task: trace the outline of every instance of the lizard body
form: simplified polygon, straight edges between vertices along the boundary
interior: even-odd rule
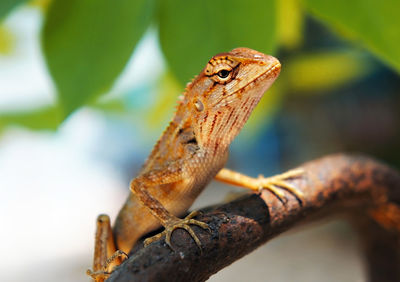
[[[146,181],[154,176],[155,182],[145,186],[148,194],[157,199],[168,211],[176,216],[183,215],[211,179],[223,168],[228,156],[228,146],[241,129],[251,112],[262,96],[278,75],[280,70],[280,62],[274,58],[246,48],[238,48],[228,53],[218,54],[211,59],[201,73],[186,87],[186,91],[179,103],[174,117],[154,148],[137,178],[131,184]],[[160,222],[147,207],[150,203],[144,196],[144,206],[136,193],[131,193],[117,218],[114,230],[114,234],[118,248],[124,251],[128,252],[136,240],[146,233],[160,226]],[[226,78],[219,77],[227,74]]]
[[[95,250],[94,271],[87,273],[99,281],[108,273],[107,251],[118,249],[127,253],[140,237],[162,225],[165,227],[166,241],[170,245],[170,236],[174,229],[183,228],[188,231],[199,246],[200,242],[189,225],[193,224],[208,229],[207,224],[194,220],[191,215],[184,219],[178,219],[192,204],[199,194],[214,177],[218,180],[256,190],[262,187],[270,190],[279,197],[285,196],[273,185],[277,185],[301,196],[299,192],[285,185],[283,179],[251,178],[223,168],[228,156],[228,146],[240,131],[264,93],[279,75],[281,66],[279,61],[275,58],[247,48],[237,48],[227,53],[222,53],[212,57],[200,74],[187,86],[184,94],[179,101],[175,115],[167,128],[155,146],[137,177],[130,184],[131,192],[117,218],[113,231],[114,239],[110,233],[110,228],[100,227],[105,224],[109,225],[109,220],[99,216]],[[161,234],[147,240],[148,243],[161,238]],[[298,176],[298,171],[284,177]],[[116,246],[110,247],[114,241]]]

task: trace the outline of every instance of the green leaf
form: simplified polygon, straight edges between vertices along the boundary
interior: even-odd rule
[[[82,105],[92,102],[100,95],[109,90],[114,81],[124,68],[133,51],[135,46],[149,25],[154,7],[154,1],[144,0],[55,0],[49,8],[45,22],[42,36],[43,48],[48,67],[58,89],[59,102],[64,111],[65,116]]]
[[[376,0],[338,0],[332,1],[310,0],[304,0],[306,5],[315,16],[323,21],[333,29],[346,35],[356,41],[361,42],[364,46],[398,71],[400,71],[400,22],[399,17],[400,5],[400,1],[396,0],[386,0],[382,1]]]
[[[290,92],[301,95],[328,94],[330,90],[340,87],[363,77],[371,73],[374,69],[374,64],[366,58],[365,53],[346,50],[334,50],[316,51],[305,53],[298,53],[290,58],[285,65],[285,70],[281,77],[285,79],[285,83]]]
[[[305,15],[303,9],[301,9],[301,5],[300,0],[285,0],[283,1],[278,1],[277,4],[278,29],[277,31],[279,39],[280,47],[284,47],[290,50],[291,49],[297,48],[302,45],[304,37],[304,33],[303,32],[305,20]]]
[[[15,37],[13,33],[9,30],[9,28],[4,25],[1,25],[0,23],[0,55],[7,55],[11,53],[13,51],[15,43]]]
[[[160,78],[157,84],[156,90],[158,94],[154,104],[150,110],[151,114],[147,115],[145,118],[148,122],[148,128],[156,130],[161,126],[165,126],[165,121],[169,122],[172,116],[176,109],[178,99],[178,95],[182,90],[182,86],[171,73],[172,72],[166,71]]]
[[[0,20],[4,18],[11,10],[20,4],[26,2],[26,0],[1,0],[0,3]]]
[[[46,129],[55,130],[58,126],[60,122],[60,110],[56,107],[50,107],[29,111],[20,112],[4,113],[0,113],[0,132],[5,128],[10,125],[16,125],[25,127],[36,130],[41,129]]]
[[[181,83],[187,82],[203,68],[210,57],[217,53],[226,52],[237,47],[249,47],[265,53],[272,53],[276,46],[276,9],[274,0],[249,0],[245,1],[239,0],[203,0],[199,1],[189,0],[160,0],[159,18],[160,40],[162,48],[170,67]]]

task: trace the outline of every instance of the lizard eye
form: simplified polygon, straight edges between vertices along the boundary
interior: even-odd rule
[[[221,70],[217,73],[218,76],[223,79],[228,77],[230,73],[230,70],[223,69]]]

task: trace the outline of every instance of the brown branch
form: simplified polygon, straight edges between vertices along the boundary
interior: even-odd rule
[[[198,219],[210,224],[212,233],[193,227],[202,242],[203,249],[202,254],[187,233],[182,230],[176,230],[171,239],[177,251],[172,251],[162,240],[133,253],[131,257],[115,270],[107,281],[204,281],[211,275],[252,251],[272,238],[300,223],[323,218],[332,214],[343,213],[350,215],[363,235],[367,260],[369,264],[370,281],[400,281],[400,249],[399,245],[400,217],[400,173],[370,158],[361,156],[334,155],[309,162],[301,166],[305,171],[304,176],[288,181],[304,193],[304,202],[300,203],[294,196],[287,193],[287,202],[283,203],[266,190],[260,195],[252,194],[219,206],[206,208]],[[367,215],[372,215],[379,223],[373,220]]]

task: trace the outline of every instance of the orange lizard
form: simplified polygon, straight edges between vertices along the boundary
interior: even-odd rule
[[[193,219],[197,212],[193,212],[183,219],[179,218],[191,205],[200,193],[213,178],[223,182],[244,187],[256,191],[267,189],[280,198],[286,197],[281,189],[286,189],[301,199],[302,193],[286,183],[285,179],[298,176],[303,172],[295,169],[284,174],[268,178],[254,178],[223,168],[228,156],[228,147],[246,122],[255,106],[280,73],[281,66],[279,61],[275,58],[247,48],[237,48],[227,53],[222,53],[212,57],[200,74],[187,86],[184,95],[180,97],[175,115],[148,158],[138,176],[131,181],[130,186],[131,191],[126,202],[120,211],[112,231],[108,216],[102,215],[98,216],[93,271],[86,272],[97,281],[104,281],[110,274],[109,268],[112,263],[121,259],[124,253],[128,252],[139,238],[145,234],[162,226],[166,229],[163,232],[145,240],[145,246],[165,236],[165,242],[172,247],[170,240],[172,232],[178,228],[183,228],[188,232],[201,249],[201,242],[189,225],[196,225],[208,230],[208,224]]]

